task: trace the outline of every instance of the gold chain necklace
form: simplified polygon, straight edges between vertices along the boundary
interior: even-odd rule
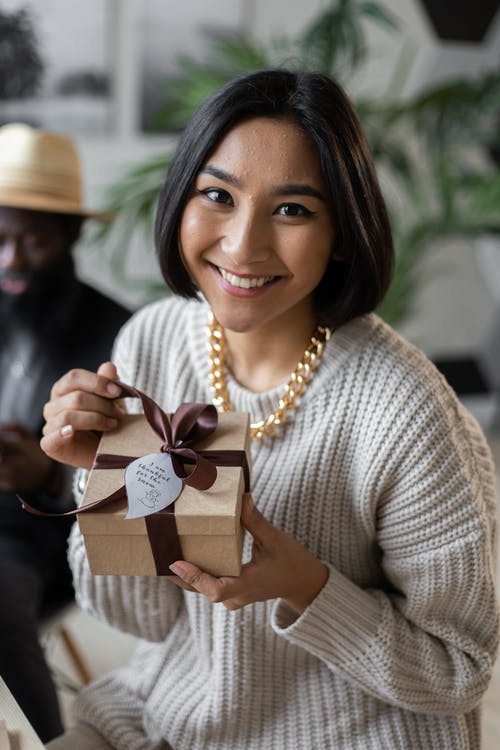
[[[326,343],[332,334],[330,328],[317,325],[301,359],[292,373],[275,410],[266,418],[251,424],[250,429],[251,438],[258,441],[266,436],[272,437],[278,427],[286,421],[289,411],[296,407],[296,399],[302,395],[314,372],[318,365]],[[212,402],[220,412],[232,411],[226,385],[225,360],[224,354],[225,342],[223,330],[211,311],[208,326],[209,373]]]

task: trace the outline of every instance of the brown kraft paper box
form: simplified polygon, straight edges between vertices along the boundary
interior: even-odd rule
[[[201,491],[185,485],[175,505],[175,518],[184,559],[215,576],[238,576],[241,568],[242,532],[240,520],[242,496],[244,491],[244,476],[242,467],[217,467],[217,477],[210,489]],[[78,520],[84,539],[91,572],[95,574],[156,576],[156,570],[144,518],[126,519],[127,500],[119,500],[101,508],[78,514]],[[138,456],[159,452],[161,441],[143,415],[126,415],[115,432],[103,434],[97,453]],[[213,434],[193,446],[197,450],[244,450],[250,467],[249,414],[232,412],[218,415],[218,426]],[[108,496],[124,485],[124,469],[93,469],[90,473],[81,506]]]

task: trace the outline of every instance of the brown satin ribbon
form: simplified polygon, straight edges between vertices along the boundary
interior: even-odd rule
[[[200,490],[208,489],[215,481],[217,474],[216,466],[239,466],[243,468],[246,493],[250,490],[249,469],[245,451],[234,450],[214,451],[197,451],[190,446],[215,432],[218,421],[218,413],[213,405],[194,403],[182,404],[173,415],[170,422],[165,413],[153,400],[139,390],[120,381],[113,381],[122,389],[119,398],[126,396],[140,398],[147,421],[162,441],[160,452],[168,452],[171,457],[174,471],[183,482]],[[175,502],[163,510],[145,517],[145,523],[155,564],[157,575],[173,575],[168,566],[183,557],[175,519]],[[108,496],[76,509],[62,513],[46,513],[31,506],[19,497],[23,508],[34,515],[47,516],[66,516],[80,514],[126,498],[126,490],[123,486]],[[97,454],[92,469],[106,469],[125,468],[139,457],[110,454]],[[194,465],[193,471],[187,475],[183,464]]]

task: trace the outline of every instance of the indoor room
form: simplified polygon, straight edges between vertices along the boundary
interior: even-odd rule
[[[500,745],[500,689],[497,531],[500,464],[500,11],[497,0],[442,2],[438,0],[214,0],[164,1],[0,0],[0,611],[0,749],[184,750],[426,748],[496,750]]]

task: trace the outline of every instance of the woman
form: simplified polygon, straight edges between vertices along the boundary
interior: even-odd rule
[[[97,372],[72,371],[54,385],[42,445],[49,455],[76,466],[90,467],[97,446],[96,430],[113,430],[120,418],[116,376],[146,392],[167,411],[186,401],[210,401],[210,371],[218,384],[218,407],[250,412],[254,423],[252,497],[246,496],[243,511],[246,563],[239,578],[215,578],[182,560],[173,565],[174,578],[91,577],[78,528],[73,531],[70,554],[79,602],[89,612],[145,640],[131,664],[95,682],[77,700],[77,727],[50,747],[184,750],[280,748],[479,748],[479,705],[490,676],[497,640],[497,615],[493,578],[494,479],[490,455],[480,431],[428,360],[373,314],[389,283],[392,261],[390,228],[369,151],[355,114],[341,89],[324,75],[265,70],[230,82],[203,105],[184,133],[166,180],[157,215],[156,240],[162,273],[177,296],[146,307],[122,331],[115,348],[114,364],[106,363]],[[293,369],[297,375],[306,372],[300,400],[280,397]],[[206,352],[210,308],[214,316],[208,343],[222,339],[223,367],[214,351]],[[309,379],[307,345],[314,349],[316,369]]]

